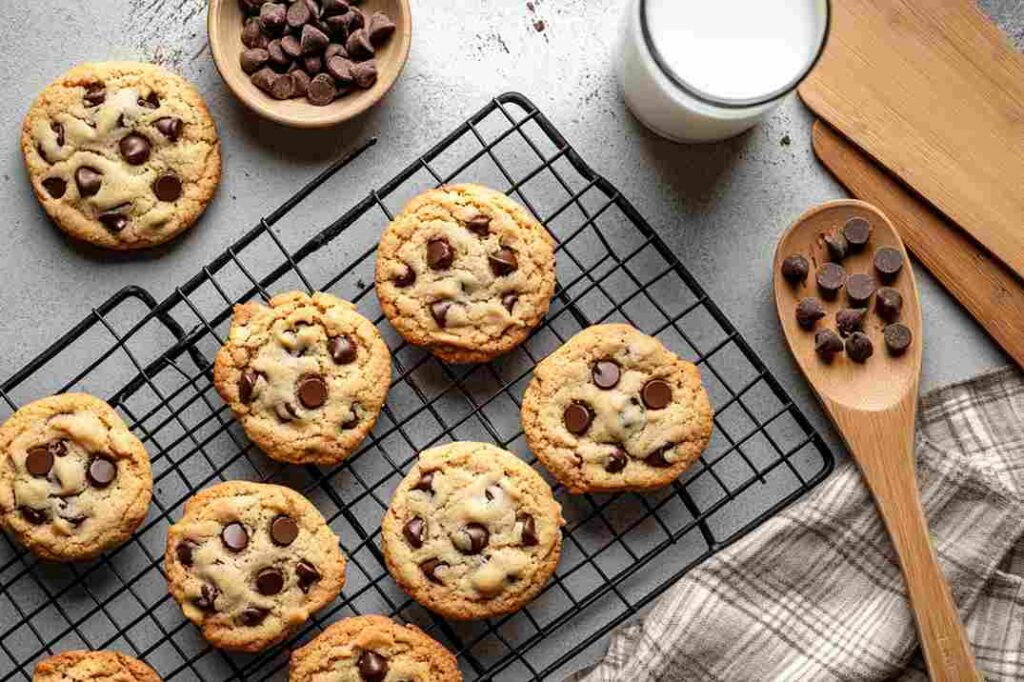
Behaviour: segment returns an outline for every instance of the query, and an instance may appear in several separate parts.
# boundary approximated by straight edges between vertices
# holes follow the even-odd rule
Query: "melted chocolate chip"
[[[513,312],[514,307],[518,300],[518,295],[513,293],[507,293],[502,296],[501,300],[502,304],[510,314]]]
[[[81,166],[75,172],[74,177],[78,192],[81,197],[89,197],[98,193],[102,184],[102,173],[94,168],[86,166]]]
[[[644,404],[648,409],[657,410],[665,408],[672,401],[672,389],[669,383],[661,379],[652,379],[645,384],[641,391],[641,397]]]
[[[604,468],[607,473],[617,473],[625,469],[628,462],[628,456],[622,448],[618,448],[609,455],[608,460],[605,464]]]
[[[432,484],[433,486],[434,471],[427,471],[422,473],[420,479],[412,488],[413,489],[429,493],[433,493]]]
[[[422,571],[429,580],[437,584],[443,584],[438,575],[437,576],[437,571],[441,568],[449,566],[435,558],[436,559],[430,559],[420,564],[420,567]]]
[[[297,395],[302,405],[308,409],[315,409],[323,406],[326,401],[328,392],[327,385],[323,378],[318,375],[308,375],[300,378],[297,385]]]
[[[67,184],[64,179],[57,177],[49,177],[42,180],[42,185],[49,195],[55,199],[59,199],[63,197],[66,192]]]
[[[64,146],[65,142],[65,130],[63,124],[56,122],[51,122],[50,126],[51,130],[55,133],[56,137],[56,143],[58,147]]]
[[[42,445],[31,448],[27,453],[25,461],[25,466],[28,473],[35,477],[44,478],[48,475],[53,466],[54,458],[48,447]]]
[[[183,123],[180,118],[172,117],[161,117],[154,122],[156,129],[166,138],[173,143],[178,140],[182,131]]]
[[[340,365],[345,365],[354,362],[357,356],[357,346],[349,336],[343,335],[330,338],[328,341],[328,350],[334,362]]]
[[[121,155],[128,164],[133,165],[140,165],[144,163],[149,159],[151,151],[151,145],[148,139],[140,134],[133,132],[121,139],[119,143],[119,148]]]
[[[128,226],[129,218],[118,210],[113,210],[101,213],[97,216],[97,220],[109,231],[116,234],[122,231]]]
[[[581,403],[574,402],[567,406],[563,413],[563,421],[567,430],[574,435],[580,435],[586,432],[593,418],[593,414],[587,406]]]
[[[283,547],[292,544],[298,536],[299,530],[298,526],[292,518],[283,514],[277,516],[271,521],[270,528],[270,536],[274,544]]]
[[[403,534],[407,541],[412,547],[417,549],[422,547],[425,534],[425,523],[422,518],[417,516],[410,519],[403,527]]]
[[[272,596],[280,593],[284,586],[284,577],[278,569],[274,568],[265,568],[258,573],[256,579],[256,588],[259,593],[265,596]]]
[[[667,460],[665,456],[666,453],[671,451],[675,446],[672,444],[668,444],[653,451],[645,458],[644,462],[649,466],[657,468],[663,468],[671,466],[673,464]]]
[[[454,253],[448,241],[444,239],[433,239],[427,242],[426,257],[428,266],[432,269],[437,270],[441,270],[448,269],[452,264],[454,257]]]
[[[595,385],[602,389],[608,390],[613,388],[618,384],[621,374],[620,366],[614,360],[606,359],[595,363],[592,369],[592,378]]]
[[[154,181],[151,188],[154,194],[160,201],[169,202],[177,201],[181,197],[182,191],[182,184],[180,179],[174,173],[166,172],[158,176]]]
[[[351,406],[352,416],[341,424],[341,428],[346,430],[355,428],[361,422],[358,409],[360,407],[360,403],[355,403]]]
[[[484,525],[477,523],[469,523],[459,531],[462,537],[460,542],[455,543],[457,548],[461,553],[469,555],[479,554],[487,545],[489,541],[489,532]]]
[[[102,84],[92,84],[87,87],[83,96],[83,100],[87,107],[95,107],[104,102],[106,98],[105,86]]]
[[[410,286],[416,281],[416,274],[412,267],[403,263],[405,270],[403,273],[395,276],[392,280],[396,286],[402,288]]]
[[[443,300],[439,300],[430,304],[430,311],[433,318],[439,327],[443,328],[446,326],[447,318],[447,314],[452,304],[451,301]]]
[[[241,374],[238,386],[239,398],[243,403],[247,403],[252,400],[255,386],[260,376],[258,372],[250,368],[246,368]]]
[[[54,457],[62,457],[67,455],[68,451],[66,442],[62,440],[54,440],[47,443],[46,447]]]
[[[203,584],[201,590],[201,595],[192,602],[196,607],[206,612],[216,612],[216,599],[219,595],[219,590],[214,586],[207,584]]]
[[[194,543],[188,540],[184,540],[178,544],[175,551],[177,559],[182,565],[188,567],[192,566],[194,561],[193,552],[195,546]]]
[[[266,618],[269,614],[269,610],[258,607],[247,607],[241,614],[240,618],[243,625],[250,627],[254,627],[260,625]]]
[[[232,522],[224,527],[221,532],[221,539],[223,544],[228,550],[236,553],[245,550],[249,542],[249,538],[248,533],[244,525],[239,522]]]
[[[493,274],[498,277],[507,275],[518,269],[518,263],[516,255],[514,251],[507,247],[502,247],[494,254],[488,257],[490,268]]]
[[[40,525],[46,522],[48,517],[46,511],[23,506],[19,508],[21,515],[25,520],[34,525]]]
[[[305,559],[299,561],[295,568],[298,579],[298,583],[301,590],[306,593],[313,584],[320,580],[321,576],[315,567]]]
[[[146,98],[139,98],[137,102],[141,107],[153,109],[159,108],[161,102],[159,96],[154,92],[150,92]]]
[[[105,488],[111,484],[117,476],[117,468],[115,463],[109,459],[97,456],[92,459],[88,466],[86,474],[89,481],[94,487],[101,488]]]
[[[388,671],[388,666],[387,659],[381,655],[371,650],[363,650],[360,654],[357,663],[358,671],[361,679],[367,682],[381,682],[386,678]]]
[[[489,233],[489,225],[491,221],[490,217],[482,213],[478,213],[466,222],[466,228],[481,237],[486,237]]]
[[[533,515],[521,512],[516,515],[516,520],[522,523],[521,539],[523,546],[535,546],[540,542],[536,532],[536,524]]]

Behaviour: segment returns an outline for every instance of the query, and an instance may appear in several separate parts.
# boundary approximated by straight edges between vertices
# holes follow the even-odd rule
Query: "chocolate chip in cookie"
[[[431,239],[427,244],[426,257],[428,266],[434,270],[444,270],[450,268],[454,259],[454,253],[451,246],[447,240],[438,238],[439,239]]]
[[[296,566],[296,574],[298,578],[298,583],[300,588],[304,593],[308,591],[311,586],[321,579],[321,575],[311,563],[305,560],[300,560]]]
[[[316,409],[321,407],[326,403],[328,395],[328,390],[327,385],[322,376],[316,375],[308,375],[300,378],[297,387],[297,395],[302,405],[308,409]]]
[[[645,383],[641,391],[641,396],[644,404],[648,409],[657,410],[663,409],[671,403],[672,399],[672,389],[669,383],[661,379],[652,379]]]
[[[613,389],[619,382],[621,375],[621,369],[619,365],[616,361],[609,359],[604,359],[595,363],[592,369],[592,378],[595,385],[602,389],[607,390]]]
[[[386,678],[389,668],[386,658],[375,652],[365,648],[360,654],[357,662],[357,666],[360,678],[366,682],[381,682]]]
[[[153,183],[152,188],[154,194],[160,201],[169,202],[176,202],[181,196],[183,188],[180,180],[173,172],[164,172],[159,175]]]
[[[25,462],[26,469],[33,477],[45,478],[49,473],[53,466],[54,458],[49,449],[45,446],[37,446],[29,450]]]
[[[420,568],[426,577],[432,582],[438,584],[443,584],[438,574],[438,571],[443,568],[447,568],[448,565],[435,558],[434,559],[430,559],[420,564]]]
[[[151,145],[148,139],[144,136],[138,133],[133,132],[122,138],[119,144],[120,153],[123,159],[130,165],[136,166],[145,163],[150,157],[151,149]]]
[[[65,180],[59,177],[50,177],[42,180],[42,185],[49,195],[55,199],[59,199],[63,197],[66,192],[67,184]]]
[[[563,413],[563,422],[567,430],[574,435],[581,435],[587,431],[593,418],[593,414],[587,406],[578,402],[573,402],[566,407]]]
[[[340,365],[350,364],[356,360],[357,354],[357,346],[349,336],[342,335],[330,338],[328,342],[328,348],[334,362]]]
[[[102,184],[102,173],[94,168],[86,166],[81,166],[75,172],[74,177],[78,192],[81,197],[87,197],[92,196],[98,193]]]
[[[264,568],[257,574],[256,583],[257,590],[261,595],[268,596],[278,595],[284,587],[284,577],[278,569],[274,568]]]
[[[412,490],[419,490],[433,495],[433,485],[434,471],[423,471],[417,483],[413,485]]]
[[[403,527],[403,535],[412,547],[417,548],[422,547],[425,535],[426,526],[422,518],[418,517],[412,517]]]
[[[111,484],[117,477],[117,467],[115,463],[106,457],[96,456],[89,463],[86,474],[88,480],[95,488],[105,488]]]
[[[495,253],[488,257],[491,271],[497,277],[507,276],[518,268],[518,261],[516,257],[515,251],[507,247],[502,247]]]
[[[289,516],[282,514],[277,516],[271,521],[270,528],[270,536],[275,545],[283,547],[291,545],[296,539],[299,533],[299,528],[295,521]]]
[[[489,540],[489,532],[485,526],[479,523],[472,522],[468,524],[453,535],[452,541],[456,548],[464,554],[471,555],[479,554],[488,544]]]
[[[230,551],[236,553],[240,552],[246,549],[249,543],[249,535],[244,525],[238,522],[232,522],[225,526],[221,532],[221,539],[224,546]]]

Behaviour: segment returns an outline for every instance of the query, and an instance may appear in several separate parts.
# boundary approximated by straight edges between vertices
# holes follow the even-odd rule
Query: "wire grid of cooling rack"
[[[147,446],[154,469],[154,497],[148,518],[130,542],[92,562],[67,566],[38,562],[6,536],[0,545],[0,680],[29,679],[36,660],[70,648],[115,648],[145,659],[167,680],[285,679],[288,651],[339,618],[359,613],[382,613],[415,623],[456,653],[466,679],[557,678],[593,655],[610,629],[635,614],[690,568],[751,529],[824,478],[834,462],[826,445],[732,326],[642,218],[608,181],[592,171],[532,103],[514,92],[495,99],[411,165],[322,230],[312,232],[302,213],[303,202],[371,143],[327,169],[161,303],[134,286],[118,293],[0,387],[0,418],[31,400],[60,390],[84,390],[108,399]],[[716,411],[714,437],[703,457],[673,485],[652,494],[572,495],[555,485],[566,521],[563,556],[555,576],[536,600],[514,615],[472,623],[446,622],[413,602],[389,579],[379,547],[379,524],[392,492],[421,449],[450,440],[476,439],[496,442],[529,460],[553,483],[525,446],[519,423],[520,400],[534,364],[586,325],[609,321],[627,321],[698,364]],[[504,190],[538,216],[558,241],[558,290],[545,322],[520,348],[489,364],[448,366],[403,341],[385,322],[372,289],[374,248],[382,228],[404,202],[424,189],[452,181],[475,181]],[[393,381],[385,410],[358,453],[335,468],[285,466],[268,459],[248,441],[211,385],[211,360],[226,334],[233,303],[292,289],[324,290],[355,302],[362,313],[375,321],[393,352]],[[313,617],[293,639],[257,655],[233,655],[209,647],[168,595],[161,562],[167,529],[193,492],[216,482],[240,478],[288,484],[310,496],[338,535],[349,563],[343,596]]]

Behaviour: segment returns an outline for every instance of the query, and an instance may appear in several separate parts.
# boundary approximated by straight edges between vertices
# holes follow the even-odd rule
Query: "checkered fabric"
[[[845,459],[832,476],[805,498],[765,523],[762,527],[687,574],[658,601],[646,617],[613,633],[606,657],[590,669],[572,676],[576,682],[667,680],[926,680],[906,593],[893,550],[856,467]],[[1024,680],[1024,376],[1015,369],[1005,369],[933,392],[922,400],[917,434],[918,480],[935,546],[966,625],[980,668],[989,680]]]

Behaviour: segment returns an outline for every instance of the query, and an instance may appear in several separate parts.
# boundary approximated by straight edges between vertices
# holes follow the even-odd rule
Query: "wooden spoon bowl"
[[[854,199],[825,203],[806,212],[781,238],[774,259],[774,290],[779,316],[787,340],[800,367],[849,448],[871,492],[898,555],[918,629],[922,649],[932,680],[979,680],[974,659],[949,588],[932,547],[916,483],[914,433],[923,338],[920,305],[910,262],[896,230],[883,213],[869,204]],[[820,296],[813,273],[829,258],[823,236],[841,228],[853,216],[865,217],[872,226],[871,238],[862,252],[849,255],[841,262],[847,273],[867,273],[878,278],[873,265],[874,250],[885,245],[901,250],[905,259],[902,270],[890,285],[900,291],[904,301],[900,321],[912,330],[913,340],[903,356],[892,356],[886,348],[880,332],[885,323],[874,313],[874,296],[869,303],[865,331],[874,343],[874,355],[861,364],[840,353],[828,364],[814,351],[814,330],[804,330],[796,323],[795,308],[801,297]],[[784,258],[800,252],[811,262],[811,271],[805,283],[792,286],[780,273]],[[849,305],[843,290],[834,301],[826,303],[827,316],[814,327],[834,326],[834,312]]]

